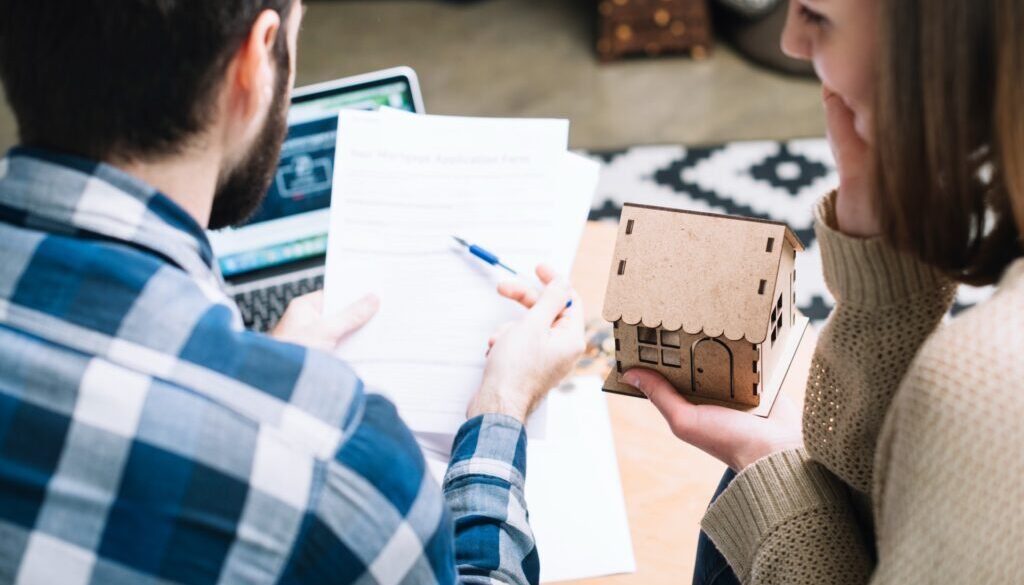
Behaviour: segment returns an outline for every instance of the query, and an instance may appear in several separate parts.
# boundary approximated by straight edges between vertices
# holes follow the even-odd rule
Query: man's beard
[[[222,176],[215,194],[208,227],[213,230],[242,224],[252,217],[262,203],[277,169],[282,145],[287,133],[287,86],[289,74],[288,58],[286,53],[283,66],[279,63],[274,97],[264,125],[249,151],[237,165]]]

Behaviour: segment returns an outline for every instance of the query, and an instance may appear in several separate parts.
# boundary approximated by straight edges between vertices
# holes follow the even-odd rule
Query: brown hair
[[[1011,262],[1024,255],[1020,235],[1024,217],[1024,88],[1024,1],[1006,0],[882,0],[882,41],[875,112],[876,201],[884,235],[897,245],[963,282],[985,285],[996,281]]]

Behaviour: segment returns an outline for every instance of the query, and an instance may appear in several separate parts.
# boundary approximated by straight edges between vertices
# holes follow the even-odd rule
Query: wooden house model
[[[804,245],[784,223],[632,204],[624,205],[603,310],[603,317],[614,325],[616,365],[603,386],[606,391],[643,397],[637,390],[618,381],[622,373],[639,366],[661,372],[686,398],[699,403],[717,403],[767,416],[784,379],[808,321],[795,309],[796,254]]]

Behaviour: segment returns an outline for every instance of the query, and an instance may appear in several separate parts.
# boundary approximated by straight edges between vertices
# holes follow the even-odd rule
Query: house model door
[[[735,397],[733,382],[733,355],[727,346],[719,340],[710,338],[704,338],[694,343],[691,348],[691,384],[693,392],[709,398],[730,399]]]

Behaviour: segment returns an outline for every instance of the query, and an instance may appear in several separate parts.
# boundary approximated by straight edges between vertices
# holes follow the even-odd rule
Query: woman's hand
[[[570,373],[585,349],[585,338],[581,302],[574,295],[567,281],[557,277],[549,267],[539,266],[536,273],[546,287],[539,293],[521,284],[504,283],[498,288],[500,294],[525,306],[529,311],[522,319],[505,325],[490,339],[487,363],[481,387],[469,405],[467,415],[471,418],[483,414],[505,414],[524,422],[543,397]],[[574,304],[565,308],[570,299]]]
[[[696,405],[687,401],[661,374],[645,369],[633,369],[624,373],[622,381],[642,391],[662,414],[676,437],[710,454],[738,472],[760,459],[779,452],[803,447],[801,414],[785,396],[779,396],[769,417],[763,418],[747,413],[716,405]]]
[[[379,301],[374,295],[367,296],[334,315],[323,316],[324,299],[322,290],[293,299],[270,335],[279,340],[330,352],[336,349],[341,341],[367,324],[379,309]]]
[[[880,235],[881,229],[872,194],[875,187],[874,159],[871,146],[856,132],[854,114],[839,95],[824,85],[823,96],[829,140],[838,168],[840,184],[835,206],[837,225],[838,230],[853,237],[869,238]]]

